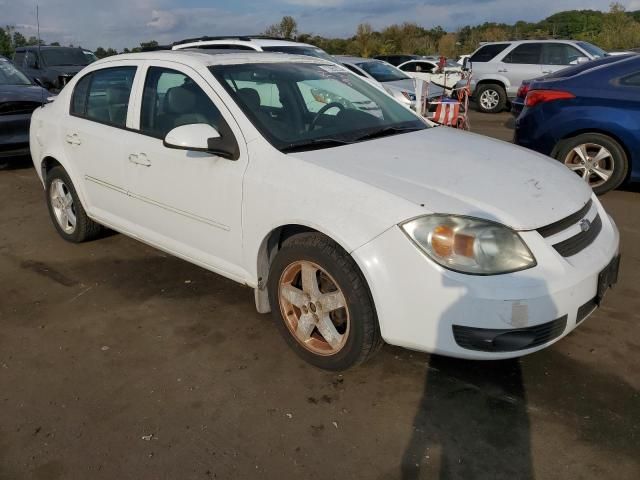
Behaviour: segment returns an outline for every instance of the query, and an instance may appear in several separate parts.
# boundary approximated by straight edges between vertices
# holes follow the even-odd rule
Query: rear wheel
[[[375,309],[365,280],[351,256],[326,236],[314,233],[305,233],[286,240],[273,262],[269,276],[269,292],[272,311],[279,329],[287,342],[300,357],[319,368],[330,370],[344,370],[363,362],[375,353],[382,344]]]
[[[505,89],[501,85],[495,84],[481,84],[477,90],[476,97],[478,108],[482,113],[499,113],[505,109],[507,102],[507,97]]]
[[[605,135],[597,133],[587,133],[563,140],[560,144],[556,156],[558,160],[563,162],[569,169],[573,171],[589,184],[598,196],[618,187],[625,180],[628,170],[628,159],[625,151],[616,141]]]
[[[56,229],[62,238],[68,241],[78,243],[95,238],[100,232],[102,227],[87,216],[69,176],[62,166],[56,166],[46,174],[46,196],[49,213]]]

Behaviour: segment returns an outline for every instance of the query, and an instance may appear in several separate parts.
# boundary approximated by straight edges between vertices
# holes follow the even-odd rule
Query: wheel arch
[[[64,167],[57,159],[50,155],[43,157],[40,163],[40,170],[41,176],[43,183],[46,182],[46,178],[49,171],[55,167],[60,166]]]
[[[258,249],[256,259],[257,287],[254,291],[255,295],[256,308],[259,313],[269,313],[271,310],[267,288],[269,272],[271,264],[277,253],[281,248],[284,241],[293,236],[304,233],[317,233],[325,236],[337,244],[350,255],[351,250],[333,235],[316,227],[311,226],[298,223],[287,223],[274,228],[265,235]],[[362,266],[358,266],[362,271]]]
[[[498,85],[505,89],[505,94],[507,91],[507,83],[504,79],[492,78],[485,78],[478,81],[477,81],[475,89],[477,91],[480,86],[484,85],[493,84]]]

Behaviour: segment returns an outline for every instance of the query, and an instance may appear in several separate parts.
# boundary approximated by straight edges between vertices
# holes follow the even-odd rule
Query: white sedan
[[[438,62],[434,61],[417,59],[419,60],[411,60],[401,64],[397,68],[401,70],[411,77],[433,83],[438,86],[450,89],[454,87],[462,79],[462,66],[452,61],[447,61],[443,72],[438,73]]]
[[[325,369],[342,370],[370,358],[384,342],[409,348],[469,359],[501,359],[538,351],[568,334],[594,310],[617,276],[619,236],[614,224],[588,186],[558,162],[500,141],[444,128],[430,128],[425,121],[371,85],[335,64],[316,58],[260,53],[211,54],[192,51],[166,51],[114,56],[93,63],[73,78],[54,102],[36,110],[30,127],[32,157],[44,187],[53,224],[64,240],[79,242],[96,238],[103,225],[253,288],[258,311],[271,313],[288,344],[308,362]]]

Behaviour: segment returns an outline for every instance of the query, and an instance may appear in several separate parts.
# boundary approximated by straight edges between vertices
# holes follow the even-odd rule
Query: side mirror
[[[164,146],[168,148],[209,153],[232,160],[237,160],[239,157],[239,150],[238,145],[229,127],[225,123],[220,132],[209,124],[201,123],[178,126],[168,132],[163,141]]]
[[[590,62],[590,60],[588,57],[582,56],[583,57],[579,57],[575,60],[575,64],[584,64]]]
[[[462,70],[466,72],[471,71],[472,67],[472,63],[469,57],[465,57],[463,61],[462,68]]]

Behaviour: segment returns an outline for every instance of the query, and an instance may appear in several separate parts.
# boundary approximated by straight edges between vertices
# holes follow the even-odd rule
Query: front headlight
[[[411,220],[400,225],[405,234],[425,253],[432,259],[445,268],[464,273],[480,275],[491,275],[509,273],[533,267],[537,264],[533,255],[517,233],[505,226],[484,220],[466,217],[443,215],[429,215]]]

